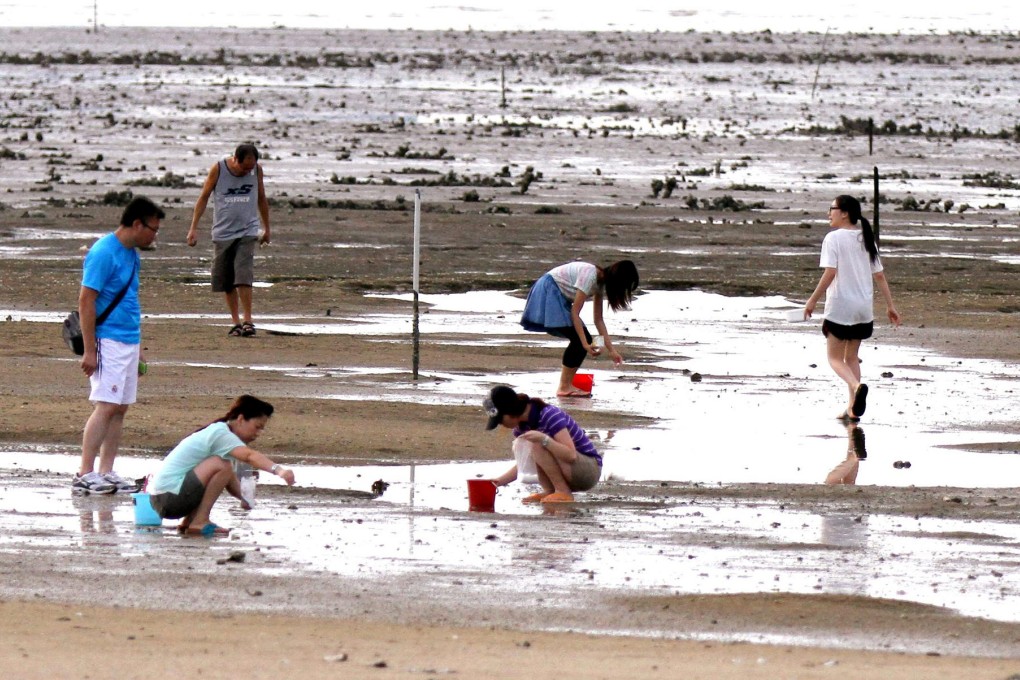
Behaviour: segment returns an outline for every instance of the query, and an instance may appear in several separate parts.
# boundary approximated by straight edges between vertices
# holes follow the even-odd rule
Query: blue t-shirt
[[[566,429],[574,444],[575,449],[578,453],[595,459],[598,464],[602,466],[602,458],[593,444],[580,426],[571,417],[558,407],[546,404],[540,411],[537,405],[533,400],[527,423],[513,429],[514,438],[529,430],[536,430],[554,438],[559,431]]]
[[[130,286],[122,299],[104,322],[96,330],[96,338],[105,338],[128,344],[140,344],[141,309],[138,297],[140,258],[135,248],[125,248],[112,232],[98,240],[91,248],[85,258],[81,285],[99,292],[96,302],[96,316],[101,315],[130,279]]]
[[[230,430],[226,422],[216,422],[184,438],[167,456],[153,479],[149,490],[151,494],[168,493],[179,493],[186,475],[205,459],[214,456],[227,458],[234,449],[245,446],[244,442]]]

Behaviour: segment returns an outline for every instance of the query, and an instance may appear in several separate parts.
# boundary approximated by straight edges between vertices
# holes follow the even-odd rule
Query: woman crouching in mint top
[[[239,482],[233,470],[232,460],[236,460],[281,477],[289,486],[294,484],[294,473],[248,446],[260,436],[274,410],[272,405],[253,396],[245,395],[237,398],[223,417],[186,437],[168,454],[152,481],[150,490],[152,507],[163,518],[183,520],[177,529],[183,533],[208,536],[229,534],[230,529],[220,527],[210,521],[210,512],[224,489],[241,502],[242,508],[250,510],[250,505],[243,499]]]
[[[602,469],[602,458],[580,426],[565,412],[536,398],[530,398],[525,394],[519,394],[507,386],[496,386],[482,404],[488,416],[487,430],[495,429],[499,425],[513,430],[515,452],[519,444],[526,443],[536,466],[538,479],[544,491],[523,498],[524,503],[544,503],[573,502],[572,491],[588,491],[598,483]],[[506,485],[518,479],[518,464],[504,474],[491,480],[497,487]]]
[[[623,260],[604,267],[582,262],[572,262],[557,267],[540,277],[530,290],[520,323],[527,331],[542,332],[567,339],[568,345],[563,354],[561,372],[557,393],[558,397],[590,397],[590,392],[574,389],[572,380],[586,356],[598,357],[603,350],[592,344],[592,337],[580,318],[581,309],[589,298],[593,298],[593,319],[597,330],[604,340],[605,350],[617,365],[623,362],[623,357],[616,351],[603,320],[603,298],[607,299],[613,312],[629,309],[639,282],[638,270],[631,260]]]

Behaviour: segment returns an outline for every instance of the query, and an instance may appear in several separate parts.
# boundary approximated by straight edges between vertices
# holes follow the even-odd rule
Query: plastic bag
[[[518,476],[518,481],[532,484],[539,483],[536,464],[533,455],[533,448],[542,446],[536,442],[532,442],[522,437],[519,437],[513,441],[512,448],[514,456],[516,460]]]

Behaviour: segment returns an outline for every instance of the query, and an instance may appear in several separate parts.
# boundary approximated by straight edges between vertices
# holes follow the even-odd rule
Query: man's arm
[[[198,239],[198,225],[207,207],[208,201],[214,190],[218,180],[219,170],[219,163],[217,162],[211,168],[206,179],[201,192],[194,209],[191,225],[187,233],[186,240],[189,246],[196,246]]]
[[[263,227],[261,242],[269,245],[271,238],[269,215],[269,205],[264,188],[263,171],[261,165],[257,165],[258,203],[258,208]]]
[[[96,332],[96,302],[99,292],[83,285],[80,290],[78,308],[83,339],[84,353],[80,364],[83,371],[87,376],[91,376],[98,367],[98,358]]]

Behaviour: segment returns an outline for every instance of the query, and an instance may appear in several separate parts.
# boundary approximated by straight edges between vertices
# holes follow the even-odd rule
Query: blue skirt
[[[564,338],[563,328],[572,328],[573,324],[571,316],[571,303],[562,293],[551,275],[546,273],[531,287],[520,323],[526,331],[543,332]]]

